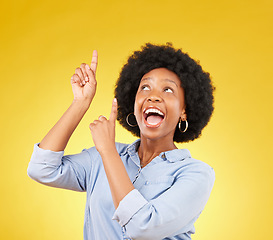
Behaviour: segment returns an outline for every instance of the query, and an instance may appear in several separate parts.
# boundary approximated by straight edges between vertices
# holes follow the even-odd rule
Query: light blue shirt
[[[191,235],[195,232],[194,223],[204,208],[214,184],[215,176],[213,169],[204,162],[191,158],[190,152],[186,149],[179,149],[163,152],[142,169],[140,165],[140,161],[137,150],[140,140],[136,140],[132,145],[116,143],[116,147],[135,189],[126,195],[120,203],[117,209],[115,209],[101,157],[95,147],[85,149],[79,154],[63,156],[64,151],[56,152],[40,149],[36,143],[28,168],[28,174],[32,179],[49,186],[87,192],[84,225],[84,239],[86,240],[145,239],[156,240],[165,239],[186,240],[191,239]]]

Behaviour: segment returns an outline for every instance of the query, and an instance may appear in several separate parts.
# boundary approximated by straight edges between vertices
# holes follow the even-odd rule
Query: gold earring
[[[181,133],[187,132],[186,131],[188,128],[188,123],[186,119],[185,122],[186,125],[184,130],[181,130],[181,124],[182,122],[181,117],[178,124],[178,127]]]
[[[133,114],[133,113],[134,112],[130,113],[127,115],[126,120],[127,124],[132,127],[136,127],[138,125],[136,124],[134,125],[129,123],[129,117],[132,113]]]

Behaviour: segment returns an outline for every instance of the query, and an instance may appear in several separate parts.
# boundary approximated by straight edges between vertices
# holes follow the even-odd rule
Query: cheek
[[[176,100],[176,104],[175,102],[176,107],[179,112],[179,115],[185,108],[185,100],[183,92],[182,94],[181,92]]]
[[[184,108],[184,103],[183,101],[173,100],[175,101],[170,101],[168,105],[170,106],[169,111],[169,115],[171,115],[171,116],[175,122],[177,118],[178,120],[176,121],[178,121]]]

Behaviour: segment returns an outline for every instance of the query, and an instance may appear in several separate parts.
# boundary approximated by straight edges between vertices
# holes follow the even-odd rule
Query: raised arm
[[[81,64],[80,68],[77,68],[74,75],[72,76],[71,81],[72,89],[74,97],[73,102],[57,123],[53,127],[43,139],[40,144],[39,147],[46,150],[57,151],[63,151],[65,148],[72,134],[79,123],[88,109],[95,95],[97,82],[96,81],[96,72],[98,60],[98,55],[96,50],[94,50],[92,58],[91,65],[85,64]]]

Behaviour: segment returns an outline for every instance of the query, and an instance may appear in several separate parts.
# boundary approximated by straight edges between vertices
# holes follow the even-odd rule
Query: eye
[[[150,90],[149,86],[145,85],[144,84],[141,88],[141,90],[145,90],[146,92],[146,90]]]
[[[174,93],[172,92],[174,91],[170,88],[168,87],[164,89],[164,92]]]

